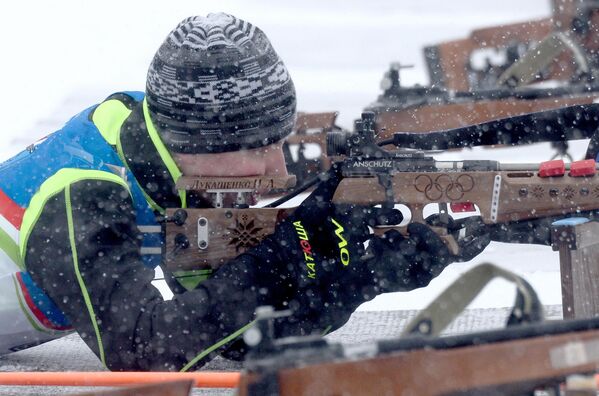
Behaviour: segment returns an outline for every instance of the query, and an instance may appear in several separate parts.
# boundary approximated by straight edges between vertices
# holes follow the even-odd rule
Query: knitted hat
[[[258,28],[231,15],[218,13],[204,17],[196,16],[185,19],[171,32],[156,54],[150,66],[147,79],[146,96],[151,117],[167,147],[173,152],[188,153],[213,153],[239,150],[243,148],[254,148],[271,144],[285,137],[291,132],[295,117],[296,102],[294,85],[285,66],[274,50],[265,34]]]

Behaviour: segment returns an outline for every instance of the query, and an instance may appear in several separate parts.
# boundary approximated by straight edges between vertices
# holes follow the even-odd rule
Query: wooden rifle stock
[[[476,204],[484,224],[498,224],[554,216],[562,216],[588,210],[599,209],[599,177],[595,173],[595,165],[592,160],[584,165],[588,166],[585,175],[573,176],[573,172],[553,176],[541,177],[537,165],[512,165],[509,170],[479,170],[471,171],[458,168],[463,162],[441,163],[432,171],[393,171],[389,173],[390,187],[384,188],[379,177],[347,174],[341,181],[333,199],[333,203],[370,206],[389,203],[406,205],[410,212],[410,222],[424,222],[423,210],[427,204],[445,203],[455,206]],[[291,213],[293,208],[214,208],[210,209],[186,209],[188,219],[182,224],[166,222],[166,253],[167,267],[172,271],[215,268],[242,253],[273,232],[276,224]],[[457,254],[457,244],[453,236],[443,228],[436,228],[437,232],[444,238],[452,252]],[[396,228],[405,233],[405,223],[398,226],[376,227],[375,233],[380,234],[392,228]],[[186,180],[187,186],[213,185],[207,178],[195,182]],[[177,245],[177,235],[184,235],[189,243],[188,249]],[[167,216],[172,218],[176,210],[168,209]],[[231,185],[236,186],[235,179],[231,178]]]
[[[263,365],[249,365],[249,370],[241,376],[239,396],[259,395],[263,390],[269,390],[269,395],[367,395],[380,394],[433,396],[440,395],[473,394],[524,394],[542,386],[556,386],[570,375],[596,373],[599,362],[599,332],[597,319],[543,323],[536,325],[516,326],[505,330],[429,339],[416,337],[396,340],[380,341],[375,345],[363,346],[361,350],[374,356],[352,356],[349,348],[332,345],[312,349],[312,353],[301,349],[283,352],[270,356],[270,362],[264,358]],[[293,361],[293,352],[298,360]]]

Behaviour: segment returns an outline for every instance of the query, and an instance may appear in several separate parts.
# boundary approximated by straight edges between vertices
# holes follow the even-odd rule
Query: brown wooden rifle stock
[[[599,208],[599,176],[595,174],[596,166],[593,160],[582,161],[572,164],[569,173],[561,161],[539,164],[503,164],[493,161],[437,161],[419,151],[386,151],[374,144],[373,113],[364,113],[359,134],[330,133],[328,146],[336,154],[344,154],[345,158],[335,163],[343,177],[333,197],[333,203],[371,206],[379,204],[389,207],[403,203],[409,210],[409,219],[397,226],[376,227],[375,232],[379,234],[396,227],[403,233],[408,222],[425,222],[423,213],[426,205],[433,204],[449,205],[455,211],[473,211],[476,204],[483,223],[491,225],[554,216],[560,216]],[[223,194],[241,194],[267,186],[272,188],[288,186],[290,181],[271,178],[201,178],[197,180],[183,179],[178,182],[178,188],[198,190],[215,195],[216,209],[186,209],[183,217],[180,210],[168,210],[166,226],[166,265],[171,271],[215,268],[240,254],[273,232],[276,224],[290,213],[294,208],[248,208],[241,199],[236,207],[221,207]],[[443,237],[454,254],[459,253],[455,238],[442,227],[435,230]]]
[[[300,339],[269,348],[271,352],[247,363],[247,373],[242,374],[238,396],[262,395],[412,395],[427,396],[467,394],[472,395],[517,395],[532,394],[535,389],[546,387],[554,389],[570,375],[595,373],[599,364],[599,321],[595,319],[547,322],[537,324],[516,326],[501,330],[437,338],[417,336],[360,345],[356,347]]]
[[[433,203],[450,203],[452,207],[477,205],[484,224],[493,224],[551,216],[557,216],[586,210],[599,209],[599,175],[590,175],[577,177],[567,174],[551,177],[540,177],[539,171],[523,165],[512,170],[488,170],[472,171],[456,169],[394,173],[389,177],[393,203],[406,205],[410,210],[412,222],[424,222],[423,210],[426,205]],[[215,268],[240,254],[274,231],[276,223],[286,217],[294,208],[255,208],[247,209],[225,208],[187,209],[187,220],[182,225],[168,222],[166,227],[167,243],[166,247],[168,267],[174,270],[189,269]],[[370,206],[387,202],[386,190],[376,177],[347,177],[341,181],[333,199],[333,203]],[[193,245],[176,253],[176,237],[183,233]],[[452,236],[437,228],[453,252],[457,253],[457,246]],[[403,233],[405,226],[397,227],[386,226],[376,229],[378,234],[393,228],[399,228]],[[167,215],[174,216],[174,210],[168,210]],[[451,162],[450,165],[459,166],[458,162]],[[594,172],[595,168],[594,160],[591,165]]]

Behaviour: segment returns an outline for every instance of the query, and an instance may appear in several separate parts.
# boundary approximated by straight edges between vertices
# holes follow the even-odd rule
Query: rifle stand
[[[552,227],[552,249],[559,252],[562,296],[563,319],[580,318],[587,318],[599,316],[599,222],[590,220],[586,218],[570,218],[553,222]]]

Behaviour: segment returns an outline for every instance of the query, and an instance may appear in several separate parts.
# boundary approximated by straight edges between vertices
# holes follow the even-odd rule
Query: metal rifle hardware
[[[175,247],[172,252],[172,256],[174,257],[175,256],[182,250],[188,249],[190,245],[188,237],[184,234],[180,233],[175,236],[174,241]]]
[[[183,226],[187,222],[188,214],[186,210],[181,208],[177,208],[170,216],[168,215],[162,217],[159,221],[164,227],[168,228],[167,225],[168,223],[174,224],[179,227]],[[179,255],[181,251],[188,249],[190,245],[188,237],[182,233],[178,233],[174,236],[173,241],[174,247],[169,253],[167,250],[167,258],[172,259]]]
[[[346,156],[356,161],[388,158],[390,153],[380,147],[376,140],[375,119],[376,116],[374,112],[367,111],[362,113],[361,118],[355,122],[356,133],[336,132],[331,132],[327,134],[327,155],[333,157]],[[392,181],[389,173],[372,173],[377,175],[378,182],[384,190],[385,194],[385,202],[381,204],[385,208],[393,208],[394,204],[394,199]],[[367,169],[360,167],[362,173],[366,175],[370,173]],[[356,172],[358,162],[354,162],[352,172]]]
[[[161,219],[162,224],[163,223],[169,223],[169,222],[173,223],[178,226],[183,226],[188,218],[188,214],[186,210],[180,208],[175,210],[171,216],[166,216]]]
[[[208,219],[204,217],[199,217],[197,223],[197,234],[198,236],[197,241],[197,245],[199,249],[204,250],[208,248],[209,244],[209,224]]]
[[[320,335],[302,336],[295,336],[283,338],[276,338],[275,332],[278,320],[292,315],[290,310],[276,311],[270,306],[257,307],[255,324],[245,332],[243,338],[247,345],[251,348],[244,365],[247,371],[258,375],[257,381],[247,384],[247,389],[243,386],[239,390],[247,391],[247,395],[257,395],[272,396],[279,395],[279,385],[277,371],[285,367],[293,368],[300,362],[306,364],[338,358],[342,358],[341,349],[337,346],[330,346]]]

